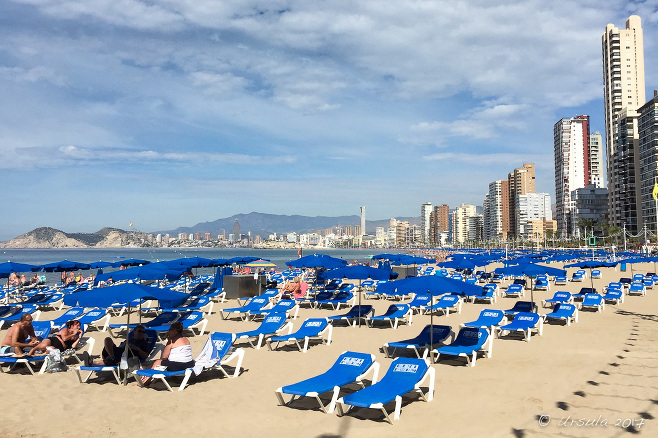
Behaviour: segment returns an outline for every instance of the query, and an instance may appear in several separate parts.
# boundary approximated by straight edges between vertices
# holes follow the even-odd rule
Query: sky
[[[3,204],[0,208],[0,242],[45,225],[69,232],[94,232],[105,226],[154,232],[254,211],[272,214],[318,216],[358,215],[362,205],[369,220],[420,215],[420,204],[481,205],[491,181],[506,179],[509,172],[527,162],[536,164],[536,190],[554,196],[553,126],[559,119],[589,114],[593,131],[604,133],[601,37],[608,22],[624,29],[627,17],[637,13],[643,20],[647,98],[658,85],[658,0],[639,1],[485,0],[415,1],[179,0],[5,0],[0,3],[0,177]]]

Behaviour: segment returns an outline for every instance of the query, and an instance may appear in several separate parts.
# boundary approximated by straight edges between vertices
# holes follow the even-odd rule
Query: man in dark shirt
[[[150,353],[149,348],[149,340],[145,336],[145,327],[142,325],[137,325],[128,341],[130,350],[134,356],[139,358],[142,361],[148,358]],[[126,341],[122,342],[120,345],[116,346],[111,338],[105,338],[104,348],[102,352],[102,364],[108,366],[114,366],[119,363],[126,347]]]

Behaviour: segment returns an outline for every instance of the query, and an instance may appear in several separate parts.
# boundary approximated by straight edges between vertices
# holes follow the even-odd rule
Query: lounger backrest
[[[236,335],[232,333],[213,332],[210,336],[208,342],[211,342],[213,349],[211,355],[211,359],[216,359],[221,360],[227,353],[231,347],[235,339]]]
[[[332,300],[337,301],[345,301],[350,299],[353,297],[353,293],[348,291],[340,291],[342,292],[338,292]]]
[[[428,324],[421,332],[417,338],[419,344],[425,343],[430,344],[430,335],[433,343],[441,342],[451,335],[452,327],[445,325],[432,325]]]
[[[166,325],[170,324],[174,322],[181,316],[180,313],[174,312],[164,312],[145,324],[146,327],[153,326],[157,326]]]
[[[345,283],[347,284],[341,284],[339,288],[339,291],[343,292],[347,292],[352,290],[354,287],[354,285],[349,283]]]
[[[486,284],[483,286],[484,290],[485,293],[490,292],[495,292],[498,288],[499,287],[495,284],[489,283],[490,284]]]
[[[585,295],[583,303],[585,305],[600,304],[602,300],[602,296],[598,294],[593,293],[589,293]]]
[[[67,311],[59,317],[53,320],[54,321],[63,321],[65,322],[76,318],[84,312],[84,308],[80,307],[73,307]]]
[[[458,302],[460,298],[458,295],[445,295],[443,296],[442,296],[437,304],[437,305],[446,304],[454,304]]]
[[[630,290],[634,291],[638,290],[642,290],[646,287],[645,286],[643,282],[636,282],[634,281],[630,286]]]
[[[264,333],[272,333],[276,331],[284,325],[287,319],[286,313],[275,312],[267,315],[264,320],[261,324],[258,330]]]
[[[353,376],[355,378],[365,372],[372,364],[374,360],[372,355],[368,354],[350,351],[346,351],[341,354],[336,361],[328,371],[327,374],[336,374]]]
[[[556,300],[568,301],[571,297],[571,295],[569,292],[559,291],[555,293],[553,299]]]
[[[300,333],[307,333],[311,332],[318,333],[323,330],[327,326],[328,322],[327,318],[309,318],[303,322],[298,331]]]
[[[314,299],[316,301],[323,301],[331,299],[332,296],[333,298],[334,292],[328,291],[324,291],[326,292],[321,292],[316,295]]]
[[[410,308],[409,309],[409,305],[405,304],[392,304],[382,316],[389,316],[397,314],[404,314],[408,312]]]
[[[511,311],[520,312],[532,312],[534,309],[534,305],[532,302],[528,301],[517,301],[511,310]]]
[[[618,289],[609,289],[606,293],[605,298],[611,298],[615,299],[623,297],[622,296],[622,291]]]
[[[465,346],[470,346],[483,345],[486,340],[488,336],[487,330],[483,328],[464,327],[461,328],[457,337],[455,340],[454,345]]]
[[[583,295],[592,293],[595,294],[597,293],[595,288],[590,287],[584,287],[580,290],[579,294]]]
[[[88,324],[93,322],[106,315],[106,310],[102,309],[92,309],[80,318],[81,324]]]
[[[540,317],[537,313],[529,312],[519,312],[515,317],[512,324],[517,325],[527,326],[529,327],[533,326],[538,322]]]
[[[202,319],[203,317],[203,313],[199,311],[190,311],[192,312],[187,312],[181,315],[177,321],[178,322],[182,323],[184,328],[186,328]]]
[[[425,359],[398,357],[392,362],[384,377],[377,384],[386,387],[394,386],[399,393],[407,392],[411,391],[418,382],[425,374],[429,366]]]
[[[571,304],[563,303],[557,303],[553,311],[554,314],[558,314],[566,316],[571,316],[575,311],[575,305]]]
[[[45,339],[50,334],[51,330],[51,326],[50,321],[33,321],[32,324],[36,337],[40,339]]]
[[[608,284],[608,288],[616,289],[620,289],[622,288],[622,284],[619,282],[611,282]]]
[[[523,291],[523,285],[515,283],[510,285],[509,284],[507,291],[508,293],[513,292],[519,292]]]
[[[410,308],[411,307],[417,307],[424,306],[428,304],[430,299],[430,295],[424,294],[421,295],[415,295],[414,299],[409,303]]]
[[[502,320],[504,316],[504,312],[500,310],[485,309],[481,311],[481,312],[478,318],[478,322],[484,322],[486,326],[494,325],[498,325]]]
[[[373,309],[373,305],[355,305],[357,306],[353,306],[347,313],[347,316],[354,317],[360,317],[365,316],[370,313],[371,313]]]
[[[270,310],[273,312],[290,310],[292,308],[296,305],[296,302],[293,300],[284,299],[286,300],[281,300]]]

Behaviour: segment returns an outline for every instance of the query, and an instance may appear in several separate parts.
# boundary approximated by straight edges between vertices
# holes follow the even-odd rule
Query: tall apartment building
[[[490,183],[488,192],[483,203],[483,238],[486,240],[506,240],[508,236],[510,228],[509,205],[509,180],[498,180]]]
[[[601,133],[597,131],[595,134],[590,134],[589,147],[589,159],[590,179],[590,183],[599,188],[605,187],[603,160],[603,139]]]
[[[600,174],[592,173],[592,164],[597,161],[592,159],[592,155],[597,155],[600,159],[600,154],[598,150],[599,144],[594,144],[594,152],[592,145],[593,136],[590,135],[589,115],[582,115],[572,118],[559,120],[554,126],[554,158],[556,202],[556,215],[558,231],[564,235],[571,235],[574,231],[571,225],[570,215],[574,207],[571,197],[572,191],[600,182]],[[595,166],[600,170],[600,166],[596,162]]]
[[[516,235],[520,237],[532,238],[536,237],[532,235],[533,229],[530,225],[530,222],[546,219],[547,220],[552,220],[551,199],[549,193],[529,193],[517,196],[516,203],[516,222],[517,226]]]
[[[624,108],[617,114],[614,128],[615,134],[612,160],[615,164],[613,169],[608,168],[615,180],[615,186],[609,185],[608,190],[608,218],[610,224],[623,228],[629,233],[637,234],[643,225],[641,215],[641,206],[639,192],[640,170],[638,149],[639,145],[638,130],[638,112],[632,108]]]
[[[421,205],[421,213],[420,218],[421,222],[420,227],[421,234],[420,238],[422,245],[428,245],[431,240],[431,229],[430,216],[432,212],[432,205],[429,201]]]
[[[654,89],[654,97],[638,109],[638,145],[639,167],[639,198],[642,223],[650,230],[655,231],[658,223],[656,215],[656,203],[652,196],[654,185],[658,179],[658,91]]]
[[[634,111],[644,103],[646,98],[645,89],[643,35],[640,16],[632,15],[626,21],[626,29],[619,29],[612,24],[608,24],[602,37],[602,45],[606,141],[607,172],[609,196],[608,220],[610,224],[621,227],[625,225],[637,228],[639,220],[631,218],[629,208],[635,202],[624,198],[628,192],[628,181],[634,177],[633,172],[624,174],[618,170],[622,163],[618,160],[628,160],[627,156],[617,151],[618,147],[629,141],[619,139],[619,127],[628,127],[629,123],[619,121],[620,114],[625,108]],[[619,181],[620,178],[626,181],[626,187],[623,181]]]
[[[453,245],[465,244],[469,239],[470,224],[470,217],[476,216],[476,205],[462,204],[461,206],[457,207],[453,213],[452,233]]]
[[[517,216],[516,209],[516,200],[517,196],[529,193],[535,193],[535,168],[533,163],[524,163],[523,167],[515,169],[514,171],[508,174],[509,205],[510,233],[516,233],[518,227],[515,221]]]

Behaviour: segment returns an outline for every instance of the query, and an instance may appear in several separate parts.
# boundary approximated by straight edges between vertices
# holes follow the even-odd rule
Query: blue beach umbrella
[[[13,262],[5,262],[0,264],[0,278],[7,278],[13,273],[32,272],[30,271],[38,270],[38,266],[28,264]]]
[[[287,262],[286,265],[296,268],[319,268],[332,269],[342,267],[348,264],[345,260],[321,254],[311,254],[313,255],[304,256],[298,259]]]
[[[86,270],[90,269],[90,264],[79,262],[74,262],[66,260],[57,262],[41,265],[41,269],[47,272],[75,271],[76,270]]]

